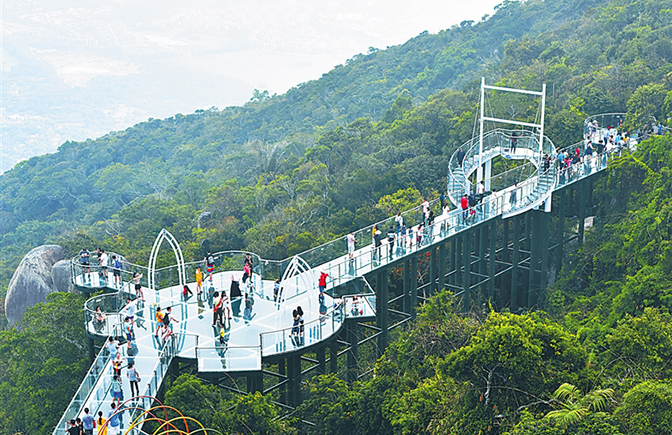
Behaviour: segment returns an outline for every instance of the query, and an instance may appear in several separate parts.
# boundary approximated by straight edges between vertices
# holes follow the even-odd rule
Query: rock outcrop
[[[51,270],[51,274],[52,280],[54,287],[54,291],[63,292],[72,292],[74,287],[72,282],[71,273],[71,259],[64,259],[59,261],[54,264]]]
[[[66,257],[66,251],[59,245],[44,245],[33,249],[23,258],[10,281],[5,302],[6,315],[9,322],[14,323],[20,320],[26,309],[40,302],[45,301],[48,294],[57,291],[52,275],[52,271],[55,264]],[[60,272],[56,271],[58,275],[60,280]]]

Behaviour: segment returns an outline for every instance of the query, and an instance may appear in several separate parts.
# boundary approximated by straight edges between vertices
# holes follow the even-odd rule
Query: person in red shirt
[[[319,298],[319,299],[321,303],[324,299],[324,293],[326,286],[326,281],[329,276],[322,268],[318,281],[318,285],[320,293]]]
[[[461,199],[461,207],[463,211],[462,218],[463,216],[463,220],[465,223],[468,216],[468,209],[469,207],[468,198],[466,194],[465,193]]]

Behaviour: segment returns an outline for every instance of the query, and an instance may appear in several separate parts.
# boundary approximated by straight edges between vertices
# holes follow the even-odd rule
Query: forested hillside
[[[372,156],[373,163],[353,162],[339,173],[330,172],[327,182],[330,194],[339,191],[337,178],[342,174],[352,176],[355,165],[361,181],[373,176],[373,186],[364,187],[372,194],[360,197],[359,207],[377,201],[381,194],[394,192],[403,183],[374,185],[384,169],[423,156],[444,155],[471,134],[473,100],[468,83],[485,72],[491,82],[502,77],[502,62],[515,40],[524,46],[523,60],[538,54],[539,46],[527,48],[529,38],[536,38],[542,32],[565,26],[600,2],[567,0],[558,2],[502,2],[495,15],[477,23],[467,22],[436,35],[422,34],[402,45],[358,55],[315,81],[304,83],[282,95],[270,97],[262,92],[244,107],[231,107],[221,111],[214,109],[162,120],[152,120],[92,141],[63,144],[57,153],[24,161],[0,179],[0,295],[20,257],[35,245],[62,237],[70,239],[79,232],[102,238],[112,236],[131,237],[138,218],[131,209],[146,210],[146,218],[160,225],[143,226],[140,232],[149,238],[163,225],[172,226],[177,219],[183,229],[180,240],[202,243],[205,238],[220,247],[260,247],[255,225],[271,212],[281,213],[289,207],[311,220],[339,211],[357,212],[354,205],[337,203],[316,214],[308,199],[314,192],[297,192],[289,185],[281,196],[262,203],[251,198],[269,196],[270,190],[257,196],[257,191],[287,175],[293,185],[305,180],[311,165],[328,164],[319,157],[304,155],[307,149],[328,144],[350,128],[359,129],[362,123],[383,122],[358,142],[364,145],[372,135],[383,137],[387,147],[402,144],[407,151],[395,152],[393,158],[380,162],[381,155]],[[196,217],[218,193],[205,190],[225,184],[236,193],[235,213],[226,212],[227,237],[212,237],[206,232],[191,235]],[[395,128],[401,132],[390,134],[395,119],[403,122],[413,107],[421,106],[430,96],[445,88],[458,94],[444,93],[436,104],[446,106],[447,113],[437,112],[429,105],[410,116],[422,118],[422,111],[434,111],[433,124],[412,122]],[[146,261],[145,249],[128,246],[132,260]],[[353,148],[355,157],[382,149],[379,140],[371,149]],[[437,161],[430,178],[441,179],[445,169]],[[312,226],[311,240],[332,229]],[[340,233],[352,224],[347,217],[334,230]],[[273,252],[261,251],[264,255],[286,256],[284,247]],[[325,139],[326,133],[340,128],[342,132]],[[431,182],[420,189],[438,189]],[[296,235],[294,229],[280,231]],[[400,104],[389,108],[401,96]],[[450,117],[459,119],[447,124]],[[457,122],[466,124],[454,129]]]
[[[596,113],[628,111],[627,126],[637,127],[654,117],[669,124],[672,113],[672,0],[587,2],[555,1],[504,2],[494,17],[435,35],[421,35],[404,45],[357,57],[315,82],[304,84],[282,96],[260,97],[243,107],[150,121],[93,141],[64,144],[58,153],[25,161],[0,179],[3,280],[7,280],[17,259],[33,246],[51,240],[74,250],[81,244],[100,245],[144,264],[156,232],[165,227],[178,237],[189,258],[201,258],[205,249],[246,248],[269,257],[285,257],[418,202],[422,195],[436,195],[443,187],[448,159],[458,145],[471,137],[478,98],[478,78],[484,74],[490,83],[537,89],[548,83],[546,131],[558,147],[581,140],[583,118]],[[453,313],[450,296],[442,292],[425,304],[417,322],[400,333],[375,366],[375,376],[351,386],[333,377],[315,377],[307,387],[311,398],[290,418],[282,421],[267,397],[234,398],[185,374],[166,393],[166,402],[224,431],[264,433],[390,434],[394,433],[550,435],[569,434],[672,434],[672,333],[670,288],[672,219],[672,138],[670,134],[641,143],[637,152],[614,161],[594,192],[596,223],[585,244],[568,259],[549,294],[546,312],[520,314],[477,312],[467,317]],[[76,345],[82,317],[67,310],[82,303],[73,295],[55,295],[53,301],[30,310],[22,331],[0,331],[0,404],[0,434],[38,433],[59,419],[54,409],[64,409],[76,382],[59,368],[66,365],[81,377],[86,353]],[[36,359],[30,348],[56,341],[62,328],[71,348],[44,348],[54,354],[35,366],[27,363]],[[318,424],[313,427],[298,423],[301,418]],[[35,416],[46,403],[48,412]]]

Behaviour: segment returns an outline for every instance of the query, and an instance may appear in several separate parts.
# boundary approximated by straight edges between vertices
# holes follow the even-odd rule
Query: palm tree
[[[558,419],[560,423],[566,426],[573,424],[579,421],[591,412],[602,411],[606,406],[607,401],[613,394],[613,389],[603,389],[593,390],[582,396],[579,389],[573,385],[568,383],[564,383],[554,392],[553,396],[554,402],[559,404],[560,408],[549,412],[545,417],[548,419]]]

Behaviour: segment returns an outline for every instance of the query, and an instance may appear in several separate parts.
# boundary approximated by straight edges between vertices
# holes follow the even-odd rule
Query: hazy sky
[[[249,100],[254,88],[280,94],[300,83],[317,78],[357,53],[364,53],[372,46],[380,49],[402,43],[426,30],[433,33],[468,19],[478,21],[483,15],[491,13],[500,0],[455,1],[346,0],[335,2],[297,0],[197,1],[147,0],[2,0],[1,93],[2,147],[0,151],[0,173],[21,159],[54,150],[66,140],[80,140],[97,137],[109,131],[123,129],[150,117],[161,118],[202,108],[240,105]]]

